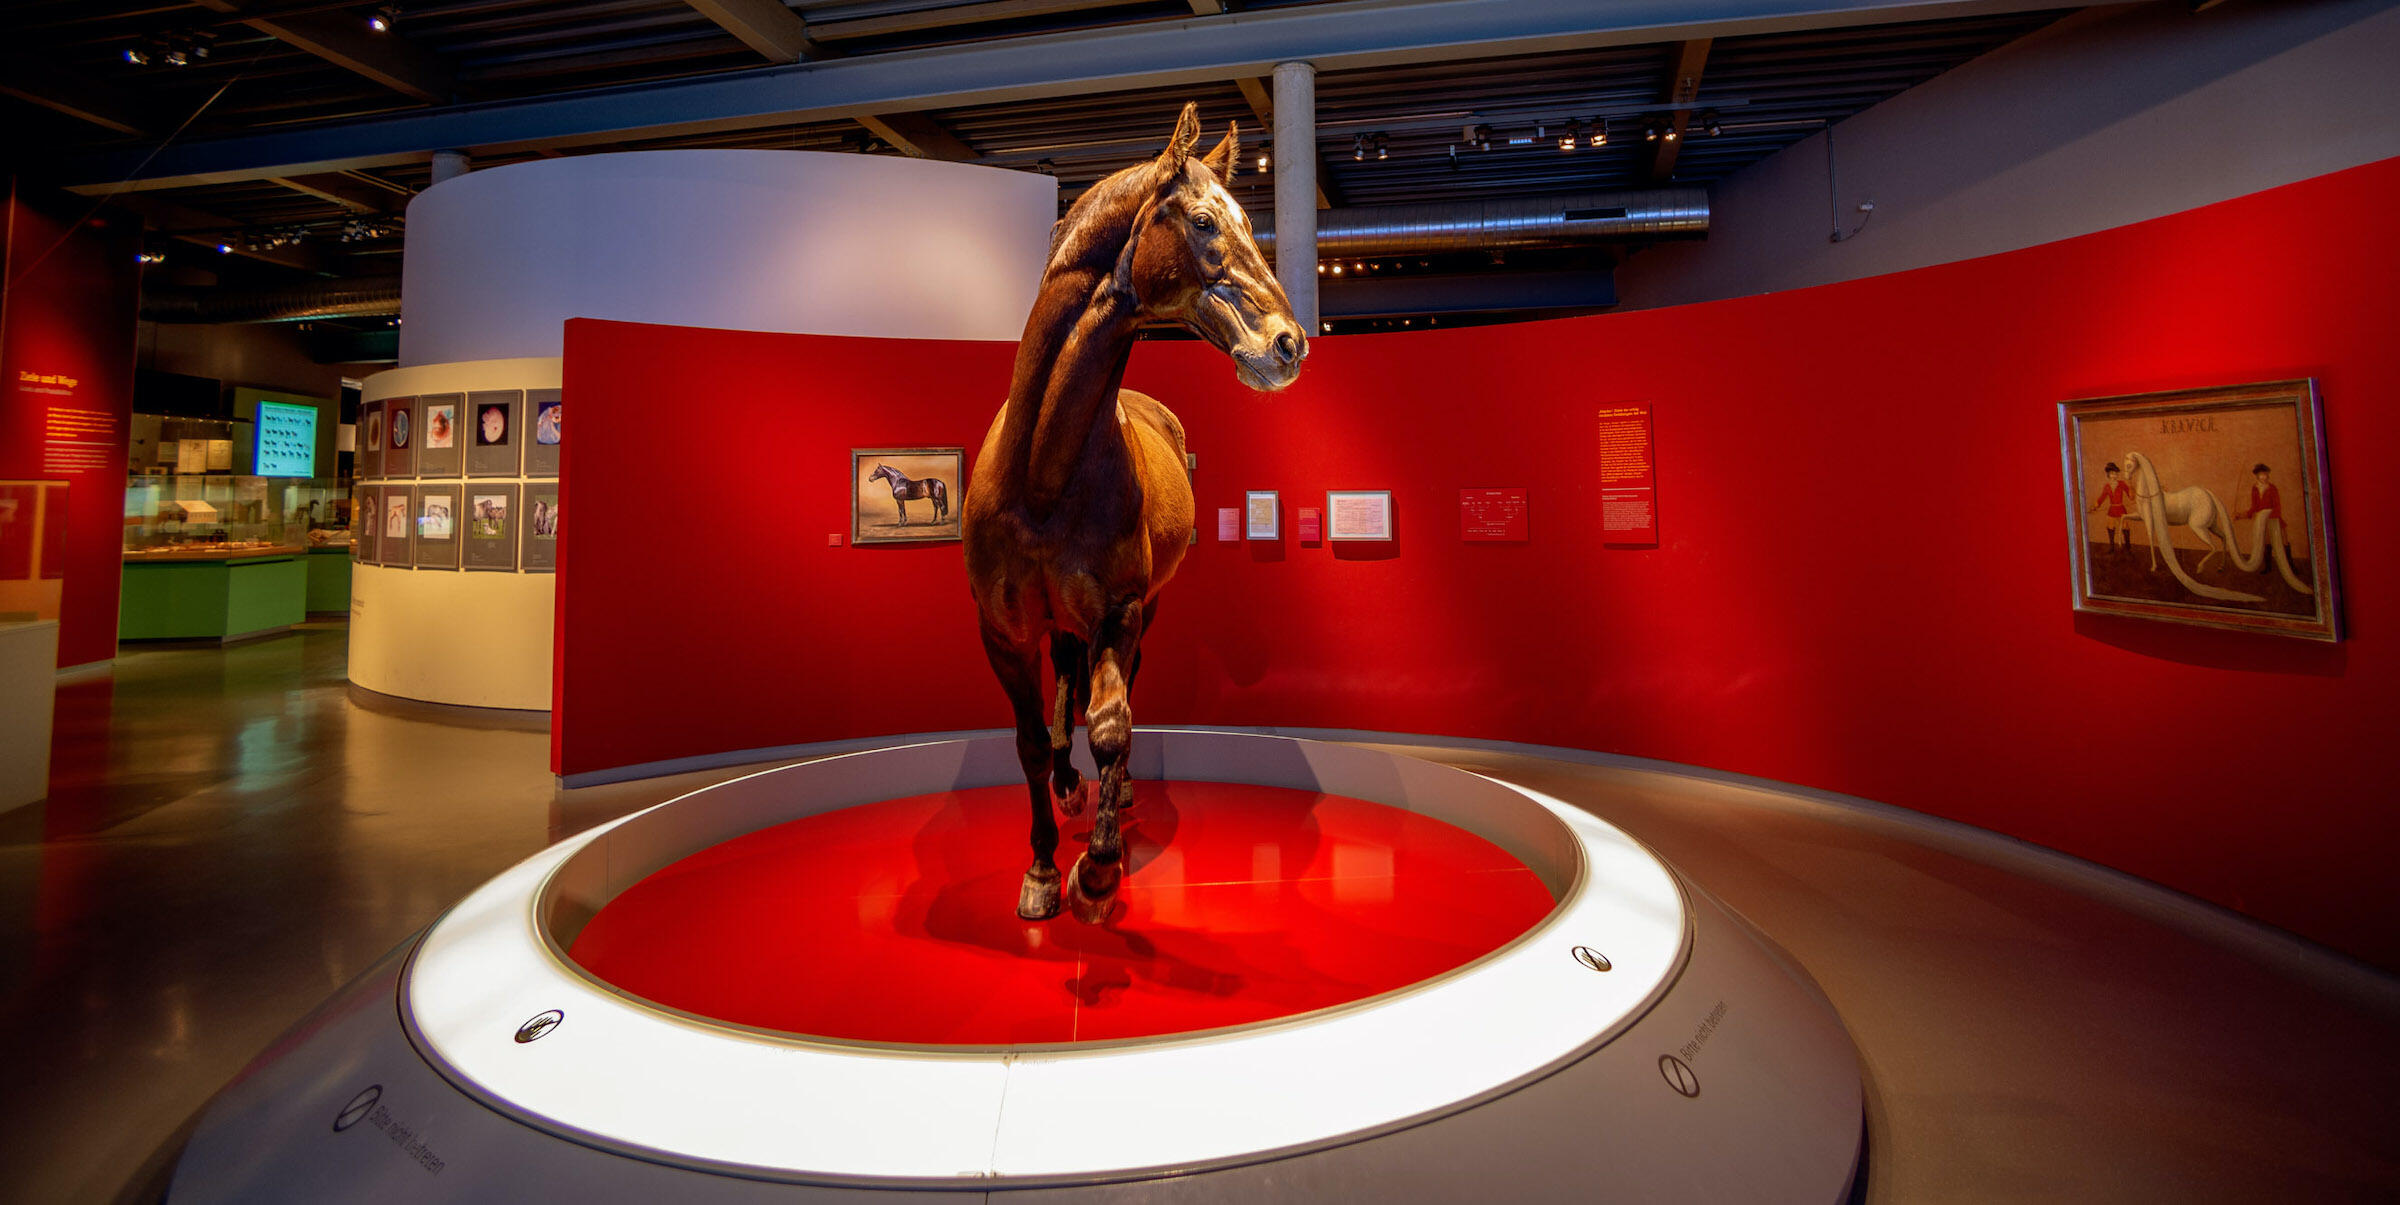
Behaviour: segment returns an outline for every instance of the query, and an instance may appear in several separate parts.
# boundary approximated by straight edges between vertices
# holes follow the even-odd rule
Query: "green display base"
[[[305,620],[310,567],[297,557],[281,555],[262,558],[172,563],[130,563],[124,566],[120,619],[120,640],[205,638],[231,640],[290,627]]]
[[[352,575],[352,559],[350,550],[345,547],[337,549],[312,549],[306,560],[306,588],[305,609],[310,614],[347,613],[350,607]]]

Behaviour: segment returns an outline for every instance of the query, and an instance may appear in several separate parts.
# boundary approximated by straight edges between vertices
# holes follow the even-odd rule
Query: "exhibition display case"
[[[124,574],[120,606],[120,639],[231,639],[274,632],[301,621],[310,610],[334,611],[347,609],[350,503],[346,486],[337,480],[210,475],[137,475],[129,480],[125,497]]]

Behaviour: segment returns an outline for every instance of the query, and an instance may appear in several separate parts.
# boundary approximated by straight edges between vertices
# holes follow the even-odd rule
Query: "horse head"
[[[1085,195],[1115,198],[1136,212],[1115,264],[1114,285],[1137,300],[1142,316],[1179,323],[1234,359],[1237,378],[1253,389],[1280,390],[1295,380],[1308,353],[1308,337],[1255,241],[1246,212],[1226,188],[1241,152],[1237,123],[1230,123],[1222,141],[1204,157],[1193,155],[1201,133],[1196,105],[1186,104],[1166,150],[1155,160],[1120,171]]]

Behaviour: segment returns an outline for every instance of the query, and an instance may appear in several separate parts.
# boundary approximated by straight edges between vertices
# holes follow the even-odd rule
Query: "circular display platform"
[[[1015,885],[1026,863],[1023,783],[1006,736],[909,744],[793,765],[715,785],[570,838],[499,875],[279,1042],[213,1102],[176,1167],[175,1201],[494,1199],[824,1201],[1040,1188],[1042,1200],[1700,1199],[1841,1201],[1857,1168],[1863,1097],[1854,1051],[1821,992],[1769,942],[1602,819],[1538,792],[1378,749],[1241,733],[1141,730],[1135,745],[1134,859],[1121,912],[1100,926],[1014,918]]]
[[[505,1115],[648,1158],[828,1183],[957,1184],[963,1178],[1026,1184],[1069,1183],[1206,1167],[1350,1140],[1465,1107],[1574,1059],[1641,1014],[1683,962],[1688,917],[1677,883],[1648,852],[1589,814],[1467,772],[1353,747],[1226,733],[1147,731],[1135,746],[1134,777],[1152,784],[1244,783],[1361,800],[1459,829],[1507,851],[1556,902],[1530,931],[1461,967],[1357,1003],[1227,1030],[1084,1047],[900,1046],[757,1030],[662,1007],[596,978],[567,954],[605,908],[659,870],[776,825],[898,799],[986,787],[1025,789],[1011,740],[993,738],[898,747],[789,766],[706,788],[566,841],[479,889],[430,930],[409,971],[402,1010],[429,1062]],[[1031,855],[1002,842],[959,872],[1015,877]],[[518,1041],[522,1021],[554,1013],[538,1044]],[[996,883],[993,907],[1014,911]],[[1597,952],[1600,971],[1574,951]]]
[[[1058,1045],[1152,1037],[1244,1025],[1346,1004],[1428,980],[1492,952],[1537,925],[1556,903],[1535,873],[1502,848],[1450,823],[1385,805],[1311,791],[1233,783],[1139,783],[1137,806],[1123,813],[1130,875],[1106,924],[1022,920],[1014,913],[1019,876],[1029,859],[1023,784],[931,793],[809,816],[728,840],[656,871],[605,905],[575,938],[569,954],[594,977],[624,992],[695,1017],[772,1031],[866,1042],[940,1046]],[[1066,822],[1057,864],[1069,867],[1088,838],[1090,814]]]

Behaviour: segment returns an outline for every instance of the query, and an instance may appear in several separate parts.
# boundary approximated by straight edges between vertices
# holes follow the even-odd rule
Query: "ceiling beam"
[[[824,57],[824,50],[811,36],[805,19],[778,0],[686,0],[690,7],[705,16],[771,62],[790,63]]]
[[[915,10],[817,22],[816,37],[827,42],[947,29],[975,24],[1147,3],[1152,0],[986,0],[982,2],[921,7]]]
[[[253,250],[243,247],[238,232],[242,224],[220,216],[152,196],[125,196],[113,202],[142,216],[151,231],[185,242],[212,249],[221,244],[233,248],[228,254],[326,276],[347,275],[353,270],[346,256],[304,243],[268,250]]]
[[[1670,134],[1655,145],[1646,183],[1653,186],[1662,185],[1670,181],[1682,146],[1688,134],[1691,111],[1689,107],[1694,103],[1713,39],[1701,38],[1683,41],[1677,48],[1669,80],[1667,103],[1675,107],[1667,118]]]
[[[141,136],[156,123],[154,117],[136,97],[106,85],[12,55],[0,64],[0,93],[121,134]]]
[[[829,57],[832,53],[812,39],[806,20],[778,0],[685,0],[691,6],[770,61],[785,64]],[[907,112],[886,115],[860,115],[855,120],[872,134],[912,157],[958,162],[978,160],[978,152],[927,115]]]
[[[451,147],[498,153],[745,129],[960,106],[1214,82],[1264,74],[1280,61],[1307,60],[1327,71],[1774,32],[2031,11],[2054,7],[2057,0],[1331,0],[1321,3],[858,56],[616,87],[283,127],[167,146],[145,165],[142,154],[100,153],[66,164],[66,179],[86,189],[130,179],[133,187],[178,187],[409,162]]]
[[[982,158],[977,151],[930,117],[921,113],[897,113],[881,116],[862,115],[855,120],[879,138],[912,157],[957,162],[971,162]]]
[[[242,24],[412,98],[438,104],[450,99],[454,85],[448,69],[435,57],[394,32],[376,33],[354,14],[339,11],[244,18]],[[201,8],[241,17],[245,6],[236,0],[191,0]]]
[[[386,212],[401,208],[412,194],[406,189],[360,178],[356,173],[323,173],[301,176],[269,177],[268,182],[339,205],[353,212]]]

